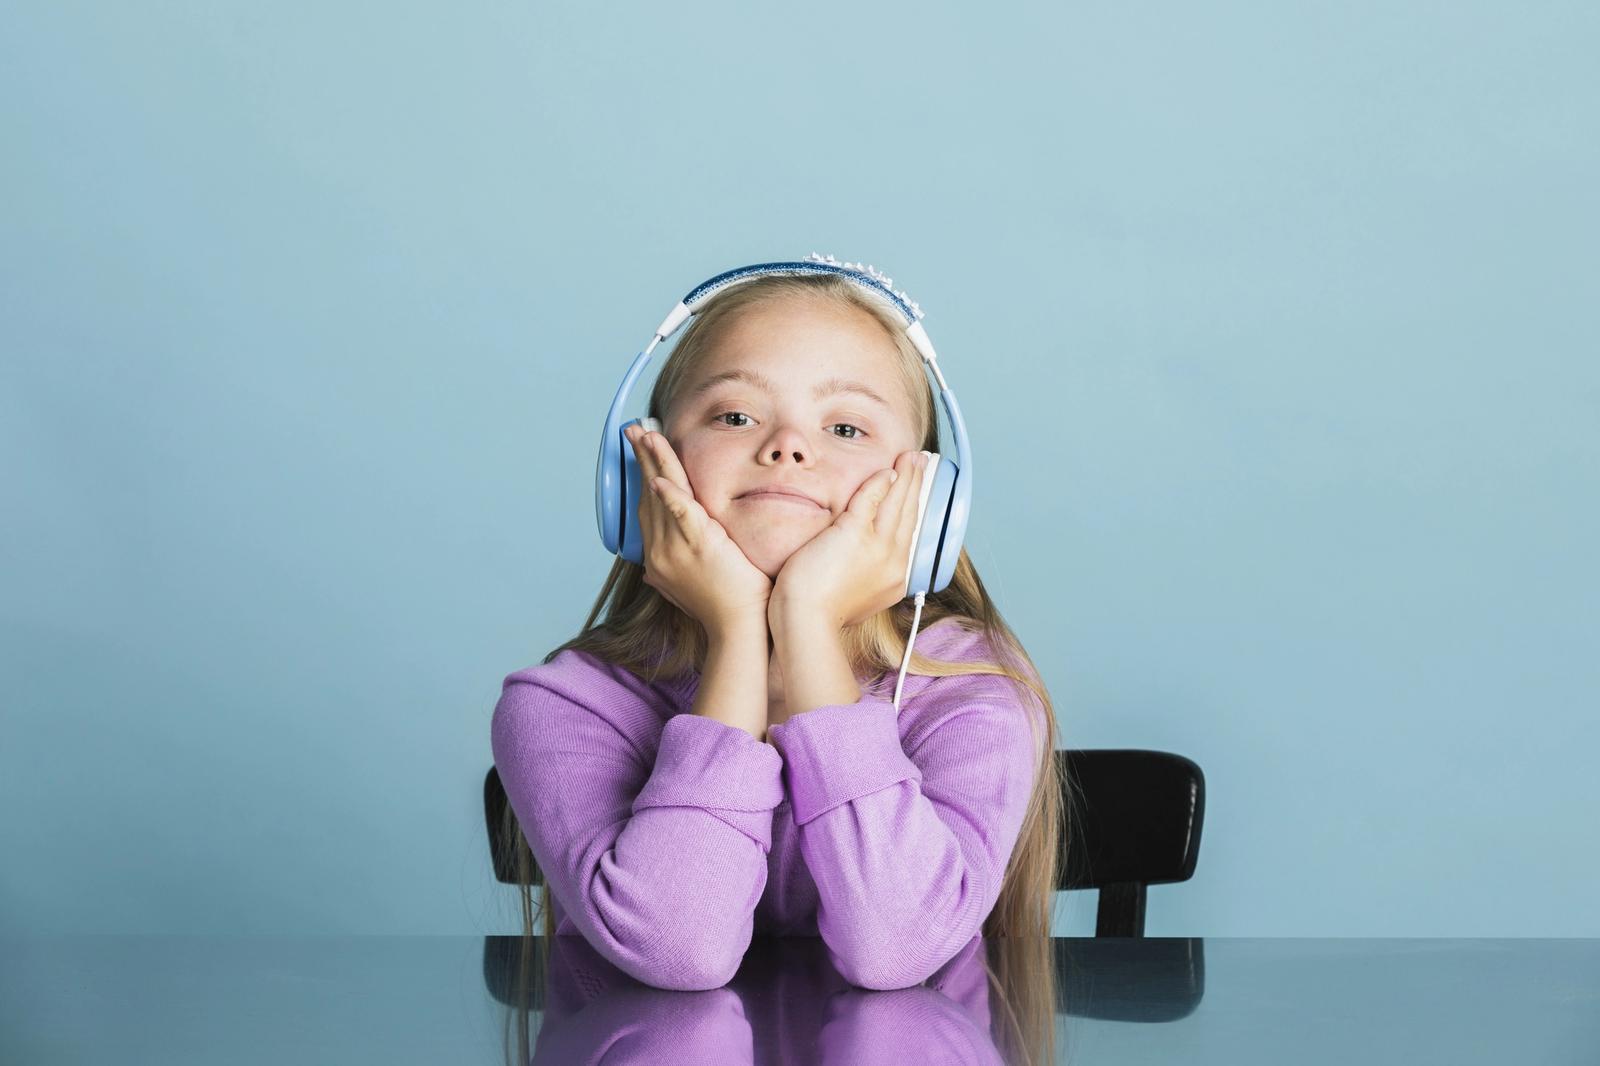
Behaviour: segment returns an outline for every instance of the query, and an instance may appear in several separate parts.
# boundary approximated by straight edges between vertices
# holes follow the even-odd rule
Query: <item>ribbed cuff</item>
[[[769,729],[767,734],[782,756],[784,775],[796,824],[804,824],[831,809],[904,780],[922,781],[921,771],[903,751],[898,730],[898,712],[891,701],[865,698],[853,704],[827,705],[803,712]]]
[[[686,712],[672,716],[663,727],[653,771],[631,806],[633,814],[650,807],[686,807],[703,809],[747,835],[770,852],[773,811],[783,799],[782,758],[775,749],[744,730],[703,715]]]

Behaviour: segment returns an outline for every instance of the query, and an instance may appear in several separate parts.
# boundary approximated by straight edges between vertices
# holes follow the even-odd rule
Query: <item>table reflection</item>
[[[661,992],[632,982],[595,957],[580,937],[523,950],[519,937],[194,935],[0,937],[0,1063],[284,1064],[301,1062],[526,1064],[565,1060],[761,1062],[876,1061],[941,1062],[1182,1063],[1186,1066],[1345,1063],[1560,1064],[1600,1061],[1600,939],[1059,938],[1032,951],[1023,941],[974,944],[921,987],[883,992],[851,988],[834,972],[818,937],[757,940],[733,983],[709,992]]]
[[[974,938],[923,985],[885,992],[854,987],[834,969],[820,938],[757,938],[733,980],[719,989],[696,992],[661,990],[641,983],[614,966],[579,936],[560,936],[550,940],[492,936],[485,943],[485,977],[494,996],[511,1009],[507,1029],[507,1062],[566,1063],[886,1063],[1030,1064],[1054,1062],[1055,1014],[1071,999],[1083,1013],[1126,1020],[1171,1020],[1193,1009],[1203,982],[1201,943],[1187,938],[1112,942]]]

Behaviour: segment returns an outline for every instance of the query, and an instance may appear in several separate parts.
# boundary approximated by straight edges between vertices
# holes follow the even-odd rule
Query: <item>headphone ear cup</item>
[[[613,434],[609,428],[616,416],[614,409],[608,416],[597,461],[595,505],[599,534],[607,551],[636,564],[643,564],[643,545],[638,510],[646,490],[635,450],[625,435],[629,427],[639,423],[648,431],[662,432],[661,421],[648,417],[623,422]]]
[[[595,508],[597,531],[607,552],[617,554],[622,548],[624,484],[626,441],[616,423],[617,414],[614,408],[608,415],[604,424],[595,468]]]
[[[644,484],[644,478],[635,449],[624,436],[623,440],[626,465],[624,480],[626,495],[625,524],[621,556],[628,561],[642,565],[644,549],[639,514],[639,508],[648,489]],[[639,424],[647,432],[662,432],[662,423],[657,419],[646,416],[628,424]]]
[[[913,536],[905,594],[908,598],[919,592],[928,593],[938,590],[931,587],[937,561],[951,487],[957,467],[937,453],[924,452],[930,459],[924,472],[917,529]]]
[[[940,592],[950,584],[961,554],[970,510],[971,476],[953,462],[946,459],[943,465],[948,468],[948,476],[940,482],[942,506],[939,522],[941,531],[936,551],[937,561],[930,575],[931,583],[930,592]]]

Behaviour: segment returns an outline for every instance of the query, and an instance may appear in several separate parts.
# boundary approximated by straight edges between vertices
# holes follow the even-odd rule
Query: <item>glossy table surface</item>
[[[757,939],[730,984],[705,991],[660,991],[628,978],[576,937],[349,937],[75,936],[0,939],[0,1063],[543,1063],[1004,1063],[1042,1061],[1086,1063],[1449,1063],[1600,1064],[1600,939],[1438,939],[1061,938],[1040,942],[974,940],[926,983],[903,990],[858,990],[838,976],[817,938]]]

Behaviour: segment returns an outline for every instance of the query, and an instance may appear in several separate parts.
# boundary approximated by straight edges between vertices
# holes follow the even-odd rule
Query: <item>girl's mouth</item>
[[[820,509],[820,506],[807,498],[790,494],[771,492],[756,492],[746,494],[736,499],[743,501],[764,501],[785,502],[799,505],[809,509]]]

